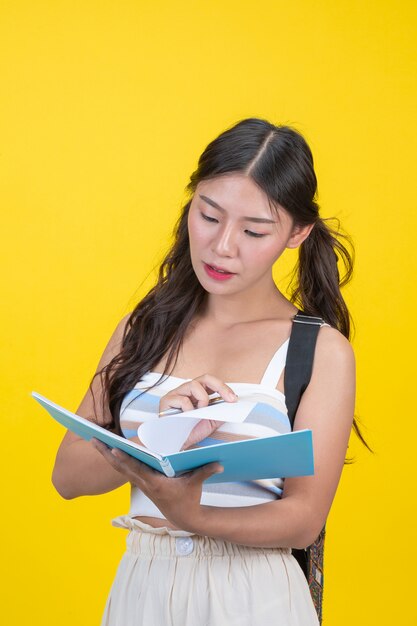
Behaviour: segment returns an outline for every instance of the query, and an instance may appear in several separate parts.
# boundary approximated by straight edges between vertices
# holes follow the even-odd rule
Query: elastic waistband
[[[291,548],[266,548],[243,546],[219,539],[197,535],[181,530],[173,530],[166,527],[160,528],[155,528],[140,521],[127,516],[123,516],[112,520],[114,526],[125,528],[130,531],[127,538],[127,551],[131,553],[151,557],[155,556],[164,557],[210,557],[239,556],[247,558],[261,555],[282,554],[291,554]]]
[[[191,536],[194,534],[187,531],[181,530],[176,530],[166,527],[154,527],[143,522],[128,515],[124,515],[113,519],[112,524],[113,526],[126,529],[132,531],[136,531],[158,535],[169,535],[173,537],[180,537]]]

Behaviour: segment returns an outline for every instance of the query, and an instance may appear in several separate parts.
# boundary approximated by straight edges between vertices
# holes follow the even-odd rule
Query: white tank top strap
[[[289,337],[278,349],[273,356],[266,369],[260,384],[275,389],[281,376],[283,370],[285,366],[288,347],[289,341]]]
[[[289,342],[289,337],[278,349],[273,356],[266,369],[262,379],[261,384],[276,389],[277,385],[285,366]],[[323,322],[320,327],[326,326],[331,327],[328,323]]]

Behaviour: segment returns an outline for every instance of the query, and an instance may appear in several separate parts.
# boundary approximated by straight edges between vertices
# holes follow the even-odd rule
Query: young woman
[[[355,381],[354,355],[349,340],[349,315],[341,294],[336,252],[346,263],[348,277],[353,269],[348,252],[320,217],[315,199],[317,186],[311,151],[302,136],[290,127],[274,125],[262,119],[244,119],[208,144],[186,189],[191,193],[178,222],[173,245],[161,267],[157,284],[116,329],[100,361],[96,374],[77,412],[133,439],[138,424],[147,419],[158,419],[158,411],[174,408],[184,410],[206,406],[213,392],[229,403],[246,392],[262,392],[281,416],[271,428],[281,433],[290,430],[285,403],[284,370],[288,340],[298,308],[325,321],[318,334],[311,379],[297,410],[293,429],[312,429],[315,460],[315,476],[285,479],[282,496],[275,481],[203,484],[207,478],[223,468],[213,463],[179,478],[167,478],[117,450],[111,450],[97,441],[87,442],[67,431],[58,452],[52,481],[63,498],[108,492],[129,481],[133,487],[130,513],[114,520],[114,524],[129,529],[127,551],[120,564],[103,616],[102,626],[151,624],[155,626],[238,625],[317,625],[318,621],[305,577],[290,550],[311,545],[325,524],[343,466],[354,413]],[[290,302],[275,286],[271,268],[287,248],[299,248],[298,285]],[[185,444],[185,448],[222,429],[220,422],[201,420]]]

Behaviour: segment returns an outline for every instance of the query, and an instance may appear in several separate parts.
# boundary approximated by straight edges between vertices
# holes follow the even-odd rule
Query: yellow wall
[[[357,252],[356,275],[346,295],[356,322],[354,342],[358,366],[357,412],[366,424],[365,434],[377,453],[373,457],[352,441],[357,463],[346,468],[328,524],[325,608],[326,626],[414,624],[417,616],[414,594],[415,562],[415,463],[416,412],[413,401],[416,315],[415,278],[415,156],[416,152],[415,95],[416,10],[414,1],[237,1],[45,1],[2,0],[0,12],[1,109],[0,114],[1,264],[3,272],[1,318],[2,454],[2,624],[97,624],[124,544],[125,532],[111,528],[109,519],[128,510],[128,489],[100,497],[63,501],[49,482],[53,459],[63,432],[28,395],[34,389],[73,410],[77,407],[113,327],[152,283],[152,269],[166,249],[174,219],[184,198],[184,187],[201,151],[216,134],[243,117],[258,116],[297,126],[310,142],[317,167],[322,215],[337,215],[355,240]]]

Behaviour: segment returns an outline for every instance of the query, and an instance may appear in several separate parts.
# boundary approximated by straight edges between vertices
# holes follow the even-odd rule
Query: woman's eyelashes
[[[251,237],[257,238],[261,238],[267,235],[265,234],[267,233],[259,233],[245,229],[244,233]],[[215,218],[201,212],[201,215],[204,220],[210,223],[218,223],[218,219]]]
[[[259,238],[264,237],[267,235],[264,233],[256,233],[252,231],[246,230],[245,229],[245,234],[247,234],[249,236]]]
[[[201,214],[202,218],[209,222],[216,223],[214,222],[218,222],[218,220],[217,219],[207,215],[201,212]]]

